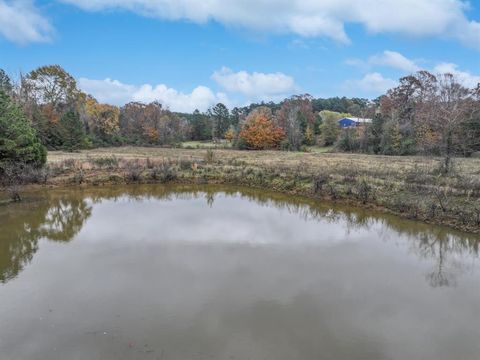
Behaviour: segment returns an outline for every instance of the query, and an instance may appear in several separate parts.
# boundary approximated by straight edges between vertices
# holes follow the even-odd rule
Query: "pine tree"
[[[85,133],[83,124],[80,119],[79,114],[73,111],[69,111],[63,115],[60,121],[60,125],[62,126],[62,131],[64,135],[63,140],[63,147],[71,151],[81,148],[85,142]]]
[[[36,166],[42,166],[46,160],[46,150],[40,142],[36,132],[32,127],[22,111],[5,92],[0,90],[0,173],[7,165],[28,164]]]

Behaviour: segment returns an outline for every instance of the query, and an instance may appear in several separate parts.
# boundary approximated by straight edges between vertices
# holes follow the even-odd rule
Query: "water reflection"
[[[238,188],[205,186],[201,187],[148,185],[146,186],[100,188],[77,190],[54,190],[32,194],[27,202],[0,207],[0,282],[4,283],[17,276],[31,260],[38,248],[39,239],[44,238],[53,241],[68,242],[78,234],[90,216],[95,205],[108,200],[115,202],[126,198],[130,201],[138,202],[154,200],[170,201],[200,199],[204,198],[207,206],[211,208],[215,206],[216,195],[220,193],[227,197],[239,197],[266,207],[273,207],[295,215],[307,221],[320,221],[340,225],[347,235],[358,230],[370,232],[383,242],[395,242],[400,237],[408,239],[410,251],[423,260],[433,262],[433,268],[424,276],[431,287],[441,287],[456,286],[459,275],[469,270],[465,264],[476,262],[479,255],[479,236],[453,231],[446,228],[409,221],[393,216],[370,211],[331,204],[321,204],[302,198],[296,198],[280,194],[244,188],[239,191]],[[466,257],[473,261],[465,261]]]
[[[153,186],[134,186],[50,191],[31,194],[25,203],[0,208],[0,356],[1,360],[114,359],[263,359],[288,360],[333,359],[338,360],[411,359],[442,360],[478,358],[480,330],[476,315],[480,309],[479,273],[474,267],[478,260],[478,237],[362,209],[356,209],[254,190],[223,187]]]
[[[62,197],[54,193],[44,194],[41,200],[31,200],[24,203],[0,207],[0,282],[4,283],[13,278],[31,261],[33,256],[38,249],[38,239],[44,238],[54,241],[67,242],[74,238],[90,215],[93,207],[83,198],[74,196]]]

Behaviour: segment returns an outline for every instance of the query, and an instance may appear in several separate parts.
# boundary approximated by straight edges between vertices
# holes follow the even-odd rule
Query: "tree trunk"
[[[451,159],[452,151],[452,136],[451,132],[448,132],[446,139],[445,154],[443,170],[444,174],[448,174],[450,172],[452,164],[452,157]]]

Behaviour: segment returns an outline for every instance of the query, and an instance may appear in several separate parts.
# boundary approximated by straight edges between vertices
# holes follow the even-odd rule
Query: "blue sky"
[[[60,0],[54,1],[0,0],[0,67],[15,76],[21,71],[25,73],[43,64],[59,64],[74,76],[82,89],[91,93],[101,101],[121,105],[131,100],[146,101],[159,100],[174,110],[190,111],[196,108],[204,110],[219,100],[233,106],[261,100],[278,100],[296,93],[309,93],[316,97],[344,96],[376,97],[395,84],[398,78],[419,69],[425,69],[435,72],[453,72],[469,87],[480,81],[480,3],[476,1],[464,2],[457,0],[287,0],[116,0]]]

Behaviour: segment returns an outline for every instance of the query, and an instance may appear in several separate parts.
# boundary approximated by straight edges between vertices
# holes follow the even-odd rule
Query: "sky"
[[[15,78],[42,65],[59,64],[76,78],[80,88],[96,97],[99,101],[119,105],[132,101],[150,102],[156,100],[175,111],[205,110],[219,101],[230,107],[261,101],[278,101],[294,94],[309,94],[315,97],[341,96],[375,98],[397,84],[399,78],[422,69],[437,73],[454,73],[466,86],[473,87],[480,82],[480,0],[310,0],[0,0],[0,67]]]

